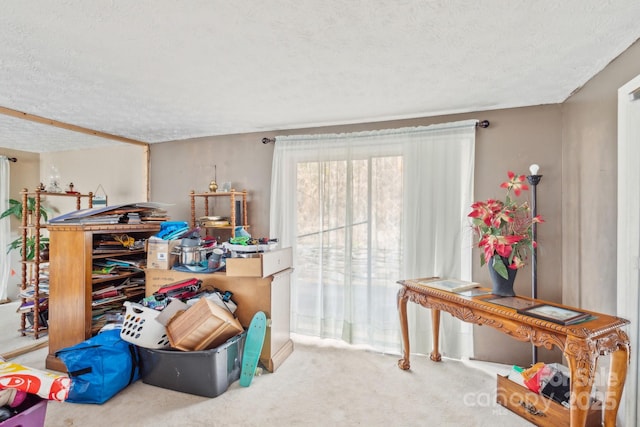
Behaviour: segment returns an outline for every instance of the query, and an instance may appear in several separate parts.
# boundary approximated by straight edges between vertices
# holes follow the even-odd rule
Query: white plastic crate
[[[123,324],[120,333],[120,337],[124,340],[138,346],[153,349],[161,349],[169,347],[169,340],[167,335],[166,326],[168,319],[174,315],[177,311],[186,309],[186,305],[178,300],[172,300],[163,311],[160,311],[146,307],[140,304],[127,301],[123,303],[126,309]]]

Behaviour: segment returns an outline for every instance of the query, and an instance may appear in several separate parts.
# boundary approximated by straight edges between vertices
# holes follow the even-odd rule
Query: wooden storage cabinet
[[[92,279],[93,262],[95,257],[104,257],[104,255],[95,255],[93,250],[94,238],[100,235],[120,235],[125,234],[137,240],[145,239],[158,232],[161,227],[157,224],[140,224],[130,225],[126,224],[108,225],[56,225],[48,225],[50,240],[50,262],[49,327],[49,351],[46,361],[46,368],[66,372],[65,364],[54,356],[56,351],[76,344],[90,338],[92,334],[92,298],[93,284],[98,281]],[[132,251],[123,251],[119,253],[113,253],[108,256],[114,258],[131,255]],[[144,256],[144,249],[140,253]]]
[[[254,314],[259,311],[263,311],[268,319],[268,325],[260,358],[260,363],[270,372],[274,372],[293,351],[293,342],[290,337],[290,278],[292,269],[288,269],[264,278],[252,277],[235,277],[219,274],[217,279],[214,283],[216,287],[224,291],[228,290],[233,293],[233,299],[238,304],[237,316],[243,327],[248,328]]]
[[[292,268],[281,272],[277,273],[272,276],[270,297],[270,317],[271,321],[267,331],[263,347],[265,348],[264,354],[261,354],[261,363],[266,366],[267,370],[271,372],[275,371],[293,351],[293,342],[290,337],[290,279]]]
[[[227,276],[248,277],[267,277],[292,266],[292,250],[289,246],[288,248],[272,250],[264,252],[251,254],[251,258],[226,258],[226,272]]]

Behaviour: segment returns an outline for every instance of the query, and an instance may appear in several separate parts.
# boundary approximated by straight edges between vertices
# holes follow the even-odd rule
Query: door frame
[[[636,348],[640,338],[639,316],[640,306],[640,173],[638,166],[640,162],[640,105],[640,74],[618,90],[618,161],[617,266],[617,314],[631,322],[627,329],[632,347]],[[638,377],[640,370],[640,360],[636,351],[632,350],[630,363],[625,386],[622,403],[619,414],[625,426],[633,426],[637,422],[639,410],[637,400],[640,385]]]

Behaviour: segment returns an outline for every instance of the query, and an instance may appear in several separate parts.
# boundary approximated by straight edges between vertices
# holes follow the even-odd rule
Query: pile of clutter
[[[232,292],[215,290],[201,290],[202,281],[196,278],[190,278],[163,286],[150,296],[145,298],[138,303],[125,302],[126,311],[121,329],[121,336],[124,340],[144,348],[155,349],[171,348],[187,351],[205,350],[217,347],[229,339],[245,331],[235,315],[238,306],[232,299]]]
[[[70,379],[64,375],[59,375],[31,368],[8,361],[0,357],[0,424],[7,420],[13,426],[40,426],[44,425],[47,401],[51,400],[64,401],[67,397],[70,387]]]
[[[154,269],[169,269],[182,272],[203,273],[225,272],[226,259],[264,252],[274,249],[277,245],[278,239],[266,238],[254,238],[241,226],[235,227],[234,234],[227,242],[219,241],[220,239],[202,233],[200,227],[189,228],[187,222],[175,221],[169,221],[161,223],[161,230],[155,235],[150,237],[147,242],[148,250],[147,268]]]
[[[152,294],[136,302],[128,301],[124,303],[125,313],[101,328],[98,334],[76,345],[58,350],[55,355],[65,364],[69,375],[58,375],[0,360],[0,423],[9,418],[19,419],[24,425],[43,426],[47,400],[54,400],[75,403],[103,403],[140,378],[147,384],[207,397],[215,397],[226,391],[231,383],[241,378],[240,384],[247,387],[255,373],[260,373],[253,363],[247,381],[242,361],[247,333],[236,316],[237,307],[231,292],[202,287],[202,280],[193,277],[165,285]],[[263,252],[276,246],[276,239],[253,239],[243,228],[237,229],[235,237],[221,244],[209,237],[201,238],[199,228],[189,229],[186,222],[162,222],[160,233],[149,240],[174,242],[174,255],[178,255],[179,261],[172,269],[197,273],[206,273],[224,270],[226,257],[242,257],[243,253]],[[251,353],[258,361],[262,340],[257,347],[252,339]]]
[[[141,378],[145,383],[178,391],[214,398],[227,390],[230,384],[240,378],[244,345],[247,334],[235,315],[238,306],[232,299],[232,293],[216,290],[202,289],[200,280],[193,278],[165,285],[152,295],[137,302],[125,302],[125,313],[120,324],[114,323],[105,326],[97,335],[76,345],[58,350],[55,355],[63,361],[68,371],[68,375],[59,375],[37,370],[0,359],[0,422],[14,417],[25,425],[39,426],[44,424],[47,399],[75,403],[104,403],[127,386]]]
[[[528,368],[524,368],[514,365],[508,375],[508,379],[522,386],[527,388],[534,393],[542,395],[568,408],[570,407],[570,374],[568,368],[563,365],[555,363],[547,364],[540,362]]]
[[[27,396],[26,392],[13,388],[9,388],[5,389],[0,389],[0,422],[10,418],[16,414],[11,411],[17,411],[15,408],[19,407],[25,400]]]
[[[233,294],[228,291],[202,289],[200,279],[190,278],[163,286],[150,296],[137,303],[125,302],[126,311],[119,336],[127,342],[135,345],[139,352],[142,381],[147,384],[182,392],[208,397],[215,397],[226,391],[231,384],[242,376],[246,379],[239,382],[248,387],[255,372],[255,365],[250,373],[243,364],[247,333],[236,316],[237,304],[232,300]],[[257,351],[259,355],[262,341]]]
[[[95,336],[75,346],[57,351],[55,355],[64,362],[71,378],[71,387],[66,401],[76,403],[103,403],[133,382],[140,378],[147,384],[198,395],[214,397],[226,391],[230,384],[240,378],[244,341],[247,335],[235,314],[237,307],[230,292],[202,289],[202,282],[194,277],[163,286],[153,294],[137,302],[125,301],[125,313],[120,324],[110,324]],[[102,371],[101,366],[110,366]]]

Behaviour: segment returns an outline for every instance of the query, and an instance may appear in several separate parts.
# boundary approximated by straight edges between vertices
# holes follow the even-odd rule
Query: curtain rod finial
[[[275,143],[275,138],[268,138],[264,137],[266,138],[262,138],[262,142],[263,144],[267,144],[272,142]]]
[[[490,122],[487,120],[481,120],[483,121],[479,121],[477,125],[478,126],[482,128],[488,128],[490,126]]]

